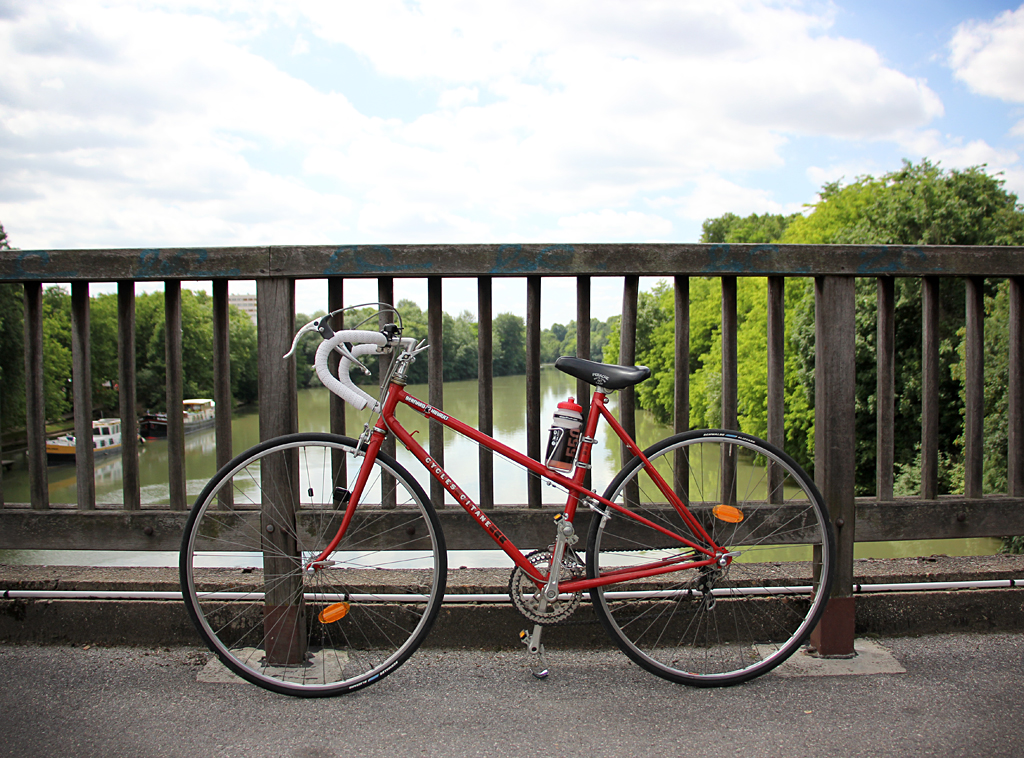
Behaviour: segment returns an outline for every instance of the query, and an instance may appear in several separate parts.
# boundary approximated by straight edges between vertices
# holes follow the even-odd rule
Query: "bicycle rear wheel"
[[[665,679],[698,686],[720,686],[740,683],[771,670],[796,651],[813,629],[829,597],[834,567],[834,538],[826,507],[811,479],[787,454],[756,438],[733,431],[707,430],[674,435],[643,452],[718,545],[734,554],[724,567],[714,564],[594,588],[590,595],[606,631],[634,662]],[[705,556],[652,527],[613,511],[592,521],[587,552],[588,577],[593,578],[660,560],[699,560]],[[665,529],[706,547],[666,501],[637,456],[613,479],[604,496]]]
[[[180,554],[180,578],[187,609],[201,636],[229,670],[256,685],[284,694],[304,696],[335,695],[365,686],[392,672],[414,652],[430,630],[443,600],[447,568],[444,538],[436,514],[419,484],[392,458],[378,453],[352,523],[328,562],[311,569],[310,565],[338,532],[352,485],[365,458],[356,454],[356,440],[327,434],[297,434],[275,438],[244,452],[220,470],[200,494],[189,516]]]

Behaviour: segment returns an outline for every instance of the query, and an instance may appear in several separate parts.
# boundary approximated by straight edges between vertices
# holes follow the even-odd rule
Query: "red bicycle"
[[[585,425],[570,402],[553,425],[548,457],[538,462],[406,392],[408,366],[427,347],[403,336],[400,317],[379,331],[356,329],[332,332],[329,315],[303,326],[294,340],[315,329],[322,337],[315,364],[318,377],[331,391],[372,417],[359,439],[321,433],[298,433],[270,439],[244,452],[221,469],[198,496],[188,520],[180,555],[181,584],[188,611],[203,639],[229,669],[254,684],[289,695],[327,696],[362,688],[391,673],[415,651],[430,630],[444,598],[447,569],[445,538],[433,506],[417,479],[380,448],[388,435],[395,436],[515,563],[509,581],[510,601],[534,626],[520,635],[538,661],[534,674],[544,676],[541,637],[544,626],[566,622],[588,593],[597,616],[615,643],[637,664],[665,679],[700,686],[732,685],[765,673],[794,653],[813,629],[829,597],[834,567],[834,537],[826,507],[812,480],[789,456],[766,442],[735,431],[703,430],[673,435],[641,451],[608,409],[607,394],[639,383],[651,373],[644,367],[609,365],[563,356],[555,367],[595,387]],[[553,520],[550,544],[523,552],[428,453],[395,416],[402,404],[510,460],[566,493],[565,505]],[[602,419],[633,456],[600,495],[584,485]],[[366,355],[393,356],[381,401],[354,385],[349,374]],[[581,507],[595,512],[584,550],[573,524]],[[332,353],[341,353],[336,376],[327,365]]]

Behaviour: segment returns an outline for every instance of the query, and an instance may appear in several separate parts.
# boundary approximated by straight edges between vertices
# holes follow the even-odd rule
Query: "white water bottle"
[[[549,433],[549,437],[545,461],[545,465],[550,469],[563,472],[571,470],[577,454],[583,421],[581,406],[575,403],[574,398],[570,397],[567,401],[558,404]]]

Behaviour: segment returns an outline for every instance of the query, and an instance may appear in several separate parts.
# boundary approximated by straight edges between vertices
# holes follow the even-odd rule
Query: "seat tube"
[[[580,440],[579,451],[577,455],[576,464],[572,479],[578,485],[582,486],[587,473],[591,469],[592,449],[596,441],[595,434],[600,415],[603,410],[605,394],[597,389],[593,396],[583,435]],[[574,518],[579,500],[578,492],[574,491],[569,494],[565,511],[566,516],[570,521]]]

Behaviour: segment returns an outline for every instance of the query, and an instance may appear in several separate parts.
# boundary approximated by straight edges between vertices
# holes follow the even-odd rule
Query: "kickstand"
[[[542,625],[536,624],[535,623],[532,634],[526,630],[520,631],[520,638],[522,643],[526,645],[529,653],[536,656],[535,665],[531,666],[531,672],[535,678],[544,679],[550,674],[545,662],[544,651],[544,647],[541,641]]]

